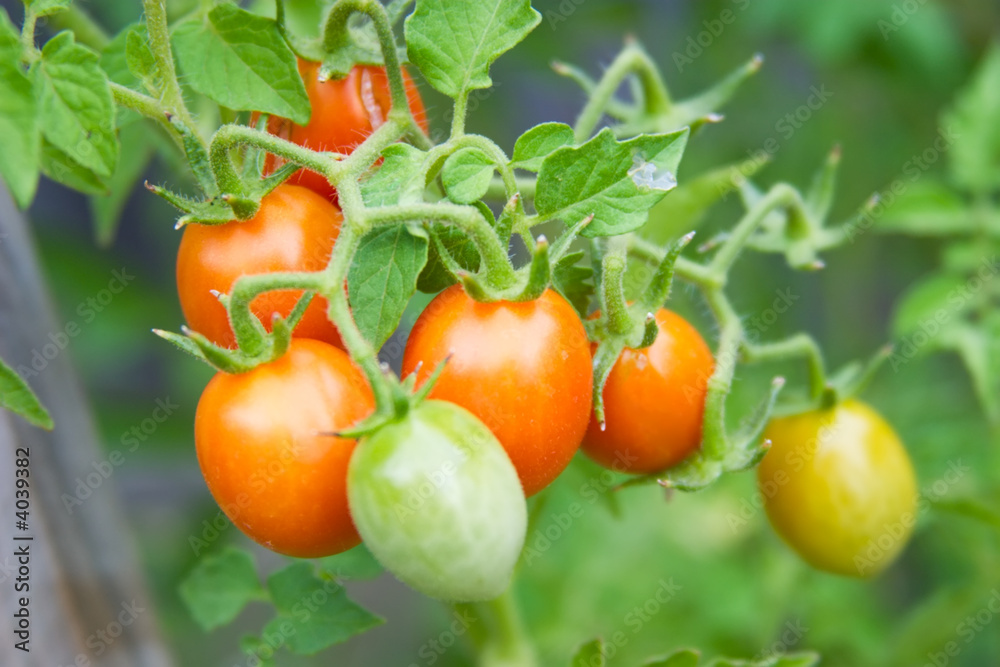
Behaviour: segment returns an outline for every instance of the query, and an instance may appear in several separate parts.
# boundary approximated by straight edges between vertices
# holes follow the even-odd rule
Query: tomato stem
[[[410,112],[395,38],[389,18],[383,5],[372,0],[339,0],[331,9],[327,17],[323,32],[323,40],[324,50],[329,53],[343,47],[350,38],[347,20],[355,13],[365,14],[371,19],[379,39],[389,85],[392,110],[410,116]]]
[[[656,65],[637,42],[630,41],[610,65],[592,92],[590,98],[578,117],[574,130],[576,143],[583,143],[593,134],[605,112],[614,100],[615,93],[629,75],[635,74],[639,76],[645,95],[646,109],[649,114],[662,115],[668,111],[672,104],[666,87]]]
[[[150,49],[156,61],[158,70],[162,78],[162,95],[164,107],[172,113],[179,116],[186,126],[197,132],[194,120],[186,106],[181,88],[177,78],[170,42],[166,11],[165,0],[143,0]]]
[[[468,605],[483,624],[485,632],[485,639],[480,648],[478,663],[479,667],[534,667],[537,663],[536,655],[524,629],[519,610],[510,587],[506,592],[494,600]]]

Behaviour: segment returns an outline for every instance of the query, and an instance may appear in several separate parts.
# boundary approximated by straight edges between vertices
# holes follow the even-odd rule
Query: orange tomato
[[[329,434],[355,424],[374,410],[374,397],[361,372],[342,350],[318,341],[297,338],[283,357],[238,375],[218,373],[208,384],[199,401],[195,422],[195,440],[199,464],[211,494],[230,520],[252,539],[273,551],[296,557],[321,557],[345,551],[361,542],[348,511],[346,474],[356,441],[335,437]]]
[[[592,417],[583,444],[583,451],[597,463],[621,472],[652,473],[661,471],[683,460],[699,447],[708,379],[715,368],[711,351],[697,330],[682,317],[666,309],[660,309],[655,317],[659,331],[653,345],[637,350],[626,348],[612,369],[604,389],[605,429]]]
[[[590,411],[592,382],[590,346],[583,326],[571,305],[557,293],[548,289],[539,299],[528,302],[476,303],[456,284],[438,295],[418,318],[407,342],[402,367],[404,376],[418,369],[418,382],[424,382],[442,360],[450,359],[429,396],[465,407],[487,425],[502,444],[518,472],[525,494],[530,496],[550,484],[568,464],[584,436]]]
[[[391,99],[386,71],[382,66],[356,65],[345,78],[320,82],[319,77],[320,63],[299,59],[298,65],[310,101],[312,112],[309,122],[302,127],[282,117],[270,117],[267,131],[302,146],[318,151],[350,153],[384,122],[391,107]],[[336,203],[336,195],[332,186],[321,174],[303,169],[294,173],[288,182],[304,186]],[[403,74],[410,109],[424,131],[428,131],[425,110],[417,88],[405,70]],[[268,155],[265,164],[265,172],[270,173],[284,162],[273,155]]]
[[[213,290],[228,294],[237,278],[243,275],[287,271],[317,271],[326,267],[343,218],[337,207],[308,189],[291,185],[281,185],[264,198],[256,215],[247,221],[235,221],[221,225],[187,225],[177,256],[177,283],[181,306],[189,326],[219,345],[232,348],[235,341],[226,310],[213,294]],[[336,345],[341,345],[335,326],[328,320],[326,299],[316,296],[310,304],[294,333],[297,337],[318,339]],[[258,295],[251,304],[252,311],[269,330],[273,313],[288,316],[301,294],[301,290],[279,290]]]

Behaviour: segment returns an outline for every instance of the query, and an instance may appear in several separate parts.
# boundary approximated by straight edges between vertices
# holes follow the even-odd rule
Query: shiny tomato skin
[[[342,350],[316,340],[294,339],[286,355],[243,374],[230,375],[220,372],[210,381],[199,400],[195,422],[195,440],[199,464],[211,494],[230,520],[253,540],[274,551],[291,556],[307,558],[327,556],[347,550],[361,542],[348,510],[346,473],[356,442],[328,435],[356,423],[374,411],[374,397],[361,372]]]
[[[639,473],[655,473],[675,465],[697,450],[701,442],[702,425],[708,380],[714,371],[714,360],[710,349],[698,331],[680,315],[666,309],[660,309],[655,316],[659,331],[652,345],[638,350],[626,348],[612,369],[604,389],[605,427],[603,431],[593,414],[582,447],[589,457],[601,465],[620,472]]]
[[[857,400],[848,400],[835,407],[772,420],[763,436],[771,441],[771,447],[758,468],[758,484],[770,522],[787,544],[814,567],[828,572],[855,577],[869,577],[885,569],[903,549],[912,531],[916,515],[917,483],[909,455],[891,426],[872,408]]]
[[[484,424],[462,407],[446,401],[427,400],[412,408],[404,418],[391,422],[360,441],[348,471],[348,495],[352,516],[364,541],[376,558],[400,580],[432,598],[464,602],[494,599],[506,590],[524,544],[527,520],[526,503],[516,470],[499,442]]]
[[[419,363],[418,384],[423,383],[445,357],[450,359],[429,396],[465,407],[487,425],[504,447],[517,470],[526,495],[530,496],[550,484],[570,462],[585,432],[590,411],[592,382],[590,343],[576,312],[563,297],[549,289],[536,301],[477,303],[456,284],[442,292],[428,305],[415,324],[406,346],[402,367],[404,376],[414,371]]]
[[[343,79],[319,80],[320,63],[299,59],[298,66],[308,94],[312,111],[309,122],[303,127],[281,117],[270,117],[267,131],[295,143],[315,150],[349,154],[375,130],[384,123],[391,106],[391,97],[385,67],[358,64]],[[324,176],[303,168],[292,175],[288,182],[304,186],[336,203],[336,192]],[[404,69],[403,74],[407,97],[411,111],[424,132],[428,131],[426,113],[417,87]],[[273,155],[268,155],[265,164],[265,173],[270,173],[284,162]]]
[[[247,221],[235,221],[221,225],[187,225],[178,252],[176,271],[180,303],[189,326],[223,347],[235,347],[235,340],[226,311],[211,290],[228,294],[237,278],[243,275],[287,271],[317,271],[326,267],[343,218],[337,207],[306,188],[286,184],[278,187],[263,199],[256,215]],[[310,304],[294,333],[296,337],[317,339],[340,346],[340,338],[335,327],[327,318],[327,299],[316,296]],[[258,295],[251,304],[253,313],[270,329],[273,313],[288,316],[301,294],[300,290],[279,290]]]

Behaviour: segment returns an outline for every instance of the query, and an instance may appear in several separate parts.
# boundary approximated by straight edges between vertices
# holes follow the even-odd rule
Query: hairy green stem
[[[671,104],[666,88],[655,64],[637,43],[629,43],[619,54],[605,72],[578,118],[574,130],[576,143],[581,143],[587,140],[593,133],[620,86],[630,74],[636,74],[640,77],[646,97],[647,108],[650,113],[661,114],[666,112]]]
[[[190,128],[192,132],[197,132],[196,124],[187,107],[178,81],[172,53],[166,13],[165,0],[143,0],[150,49],[157,63],[157,67],[163,81],[162,95],[165,108],[180,118],[182,122]]]
[[[183,151],[183,140],[177,128],[170,123],[166,111],[158,100],[116,83],[109,81],[109,86],[116,104],[137,112],[153,120],[164,129]]]
[[[496,234],[476,207],[459,205],[423,203],[402,206],[373,208],[366,211],[366,221],[373,225],[379,225],[408,222],[418,222],[423,220],[444,222],[457,226],[471,237],[481,255],[489,284],[498,289],[503,289],[511,286],[515,282],[516,274],[507,256],[507,251],[500,242]]]
[[[463,136],[464,134],[467,113],[468,95],[468,91],[462,90],[455,99],[454,106],[450,138],[453,140]]]
[[[814,339],[806,333],[800,333],[780,341],[757,344],[744,340],[742,346],[743,358],[750,363],[770,361],[778,361],[796,357],[804,357],[808,364],[810,383],[810,394],[811,398],[818,400],[826,390],[826,380],[825,365],[822,352]]]
[[[724,242],[708,267],[709,274],[721,284],[725,284],[725,278],[736,259],[745,247],[750,237],[758,228],[768,213],[778,208],[788,206],[802,206],[800,197],[797,191],[790,186],[783,184],[777,184],[770,189],[767,194],[744,215]]]
[[[395,39],[389,19],[384,6],[374,0],[339,0],[331,9],[325,23],[323,35],[325,51],[331,52],[344,46],[350,38],[348,30],[348,19],[355,13],[361,13],[369,16],[372,21],[379,39],[389,84],[392,110],[399,114],[409,115],[409,108]]]
[[[342,168],[336,154],[317,152],[274,135],[241,125],[231,124],[220,127],[212,138],[210,154],[213,170],[217,175],[233,169],[229,151],[239,145],[251,145],[317,172],[332,181],[339,177]]]
[[[362,369],[372,388],[376,401],[376,411],[388,413],[394,410],[394,394],[393,389],[379,363],[376,350],[361,332],[351,314],[348,299],[346,283],[348,272],[364,230],[348,218],[346,218],[336,242],[330,261],[324,272],[324,283],[320,291],[328,300],[328,315],[337,327],[346,348],[354,362]]]

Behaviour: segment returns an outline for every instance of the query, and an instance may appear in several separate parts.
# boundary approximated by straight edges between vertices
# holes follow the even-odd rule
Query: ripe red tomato
[[[662,308],[655,316],[659,331],[653,345],[639,350],[625,349],[612,369],[604,389],[605,431],[593,416],[582,445],[584,452],[597,463],[621,472],[652,473],[661,471],[683,460],[699,447],[708,379],[715,368],[711,351],[697,330],[682,317]]]
[[[189,225],[185,229],[177,257],[177,283],[181,306],[189,326],[217,344],[230,348],[236,345],[225,308],[211,292],[215,290],[228,294],[235,280],[243,275],[287,271],[317,271],[327,266],[343,218],[338,208],[310,190],[299,186],[281,185],[264,198],[256,215],[247,221],[235,221],[221,225]],[[312,301],[295,331],[297,337],[318,339],[336,345],[341,345],[335,326],[328,320],[326,299],[316,296]],[[303,292],[296,290],[282,290],[261,294],[251,304],[253,313],[270,329],[272,316],[275,312],[287,317]]]
[[[838,574],[859,577],[871,576],[885,569],[905,547],[915,526],[917,507],[917,483],[909,455],[892,427],[872,408],[856,400],[848,400],[835,407],[772,420],[764,435],[773,444],[758,468],[758,483],[771,524],[790,546],[815,568]]]
[[[419,362],[418,382],[423,382],[443,359],[450,359],[429,396],[451,402],[469,410],[489,427],[503,445],[518,472],[525,494],[530,496],[550,484],[568,464],[583,438],[590,411],[592,382],[590,344],[576,312],[563,297],[549,289],[537,301],[480,303],[470,298],[457,284],[438,295],[418,318],[407,342],[402,367],[405,376],[415,370]]]
[[[257,543],[282,554],[299,557],[320,557],[342,552],[361,542],[348,510],[346,474],[356,442],[327,434],[355,424],[374,410],[374,397],[362,374],[342,350],[318,341],[296,338],[284,356],[240,375],[218,373],[208,384],[199,401],[195,422],[195,440],[200,467],[212,496],[232,522]]]
[[[320,63],[299,59],[298,66],[308,94],[312,111],[311,120],[303,127],[285,118],[271,117],[268,123],[268,132],[317,151],[350,153],[384,122],[391,107],[391,99],[385,67],[357,64],[345,78],[322,82],[318,79]],[[335,202],[337,196],[326,178],[315,172],[303,169],[295,173],[287,182],[307,187]],[[404,70],[403,75],[410,109],[422,129],[427,133],[428,127],[424,107],[416,86]],[[265,172],[270,173],[284,162],[279,157],[268,155],[265,165]]]

